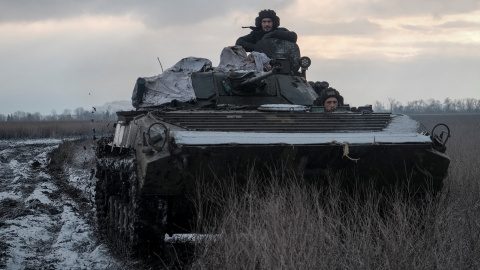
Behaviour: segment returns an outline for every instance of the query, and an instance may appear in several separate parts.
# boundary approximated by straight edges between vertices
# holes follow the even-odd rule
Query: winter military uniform
[[[319,95],[319,97],[315,100],[314,105],[317,106],[324,106],[327,99],[332,97],[336,98],[339,105],[339,106],[343,106],[344,104],[344,99],[336,89],[329,87],[324,89],[323,89]]]
[[[248,52],[252,52],[256,43],[262,39],[267,38],[276,38],[293,42],[297,42],[297,36],[295,32],[290,31],[285,28],[279,28],[280,23],[280,19],[273,10],[263,10],[259,12],[259,16],[255,20],[255,27],[249,27],[253,30],[249,34],[241,37],[237,39],[236,44],[241,46]],[[270,18],[273,23],[273,29],[267,32],[262,29],[261,23],[264,18]]]

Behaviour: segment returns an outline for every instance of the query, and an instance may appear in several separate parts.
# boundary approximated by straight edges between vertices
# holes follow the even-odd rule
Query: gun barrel
[[[251,78],[241,83],[240,82],[240,86],[244,86],[248,85],[253,84],[269,77],[273,75],[274,75],[273,70],[268,72],[267,72],[259,76]]]

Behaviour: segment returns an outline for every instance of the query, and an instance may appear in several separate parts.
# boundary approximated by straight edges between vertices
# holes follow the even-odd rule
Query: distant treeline
[[[42,115],[38,112],[34,113],[30,113],[21,111],[17,111],[11,114],[6,115],[0,114],[0,121],[28,121],[32,122],[39,121],[76,121],[74,120],[83,121],[87,120],[98,121],[117,121],[117,116],[115,112],[103,111],[97,111],[95,107],[90,110],[86,110],[83,108],[77,108],[73,110],[65,109],[62,114],[58,114],[54,109],[50,115]]]
[[[434,99],[410,101],[405,105],[394,99],[389,99],[388,103],[384,103],[377,101],[373,104],[373,109],[378,112],[392,111],[395,113],[414,114],[457,113],[480,113],[480,100],[471,98],[459,99],[454,99],[446,98],[443,102]],[[0,114],[0,121],[71,121],[78,120],[82,121],[86,120],[101,121],[116,121],[117,119],[115,112],[104,111],[100,111],[93,108],[90,110],[86,110],[83,108],[77,108],[73,110],[66,109],[59,115],[54,109],[50,115],[42,115],[38,112],[34,113],[30,113],[21,111],[17,111],[11,114],[6,115]]]
[[[378,101],[373,104],[374,110],[378,112],[385,111],[397,113],[412,114],[425,114],[448,113],[480,113],[480,100],[471,98],[459,99],[453,99],[447,98],[442,102],[434,99],[409,101],[406,105],[404,105],[394,99],[389,99],[389,101],[386,105]]]

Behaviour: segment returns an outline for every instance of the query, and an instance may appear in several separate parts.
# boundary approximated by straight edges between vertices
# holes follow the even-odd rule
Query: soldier
[[[297,42],[297,36],[295,32],[290,31],[285,28],[279,28],[280,23],[280,19],[273,10],[267,9],[269,10],[263,10],[259,12],[259,16],[255,20],[255,27],[249,27],[253,30],[249,34],[241,37],[237,39],[236,44],[241,46],[248,52],[252,52],[256,43],[260,40],[266,38],[276,38],[293,42]]]
[[[315,105],[324,106],[326,112],[335,112],[338,107],[343,105],[343,98],[336,89],[329,87],[328,87],[321,92],[319,96],[315,102]]]

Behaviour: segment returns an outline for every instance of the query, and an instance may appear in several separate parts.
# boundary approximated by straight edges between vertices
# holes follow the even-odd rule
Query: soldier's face
[[[325,110],[325,111],[330,112],[332,112],[336,110],[338,106],[338,102],[336,98],[335,97],[331,97],[327,99],[324,104]]]
[[[268,18],[263,18],[261,23],[262,27],[262,30],[266,32],[268,32],[272,30],[273,28],[273,23],[272,19]]]

